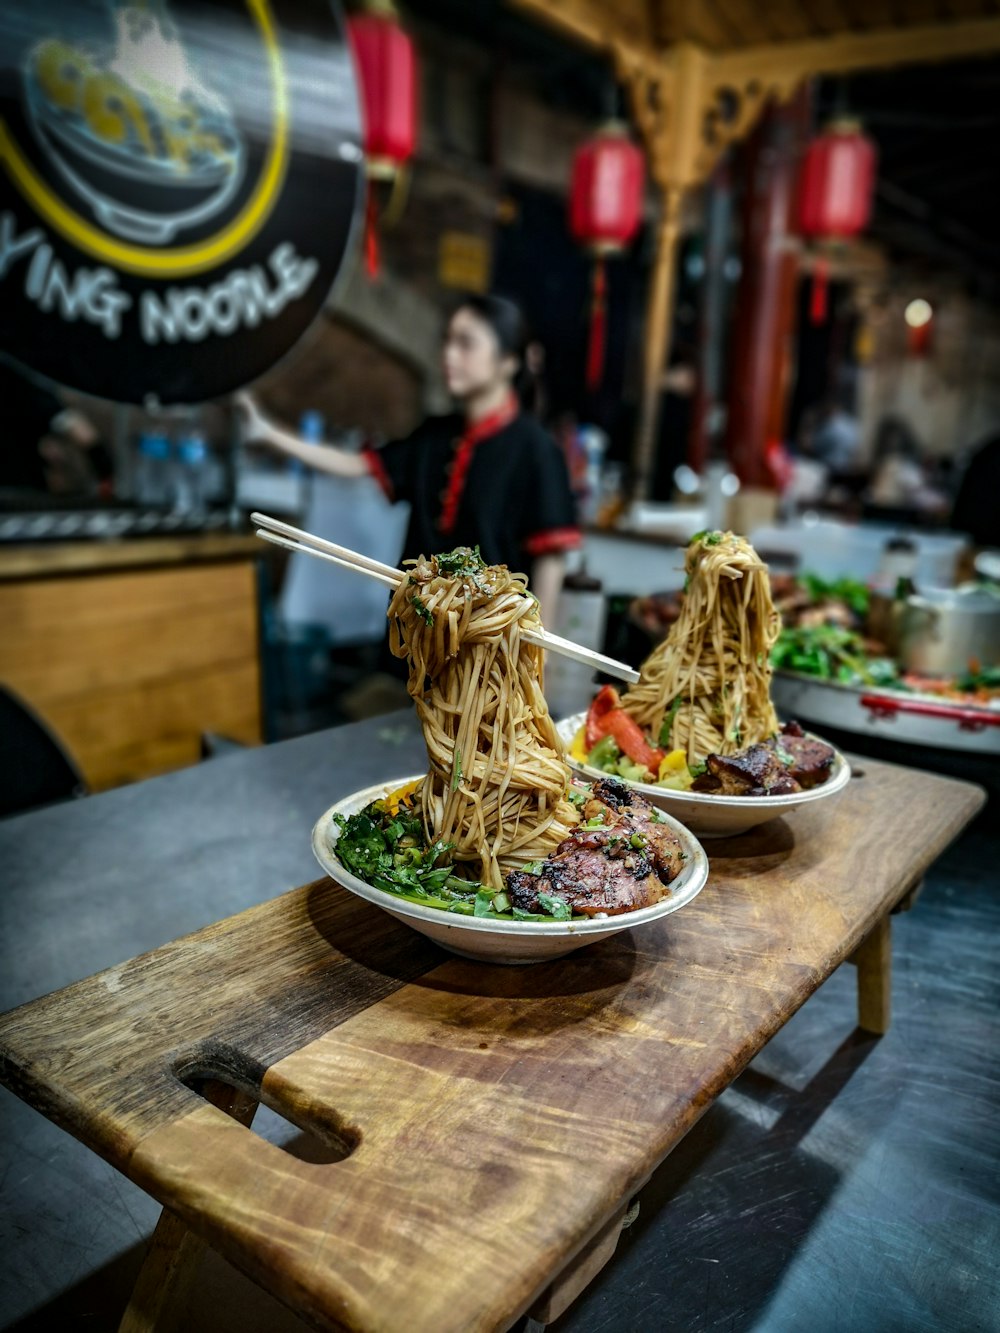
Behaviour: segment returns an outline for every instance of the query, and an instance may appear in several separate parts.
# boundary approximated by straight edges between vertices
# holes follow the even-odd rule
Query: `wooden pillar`
[[[808,129],[808,95],[803,92],[784,105],[770,107],[746,145],[746,185],[742,213],[741,279],[736,305],[729,383],[726,446],[731,465],[745,487],[769,489],[774,485],[765,461],[768,442],[783,438],[795,316],[795,295],[797,276],[797,245],[793,225],[801,147]]]

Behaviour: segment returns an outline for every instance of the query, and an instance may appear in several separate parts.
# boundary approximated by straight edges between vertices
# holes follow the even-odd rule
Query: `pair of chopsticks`
[[[372,558],[255,511],[250,517],[257,530],[257,536],[275,545],[325,560],[373,579],[395,590],[406,576],[403,572]],[[623,663],[544,630],[538,631],[527,629],[521,633],[525,640],[554,653],[594,667],[628,683],[635,683],[640,678],[637,671]]]

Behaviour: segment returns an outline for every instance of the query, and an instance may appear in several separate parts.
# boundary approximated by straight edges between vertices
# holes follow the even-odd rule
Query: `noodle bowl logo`
[[[220,396],[264,373],[289,351],[321,311],[356,232],[362,199],[363,160],[359,97],[342,14],[330,0],[31,0],[0,0],[0,350],[28,370],[89,393],[121,401],[197,402]]]
[[[23,102],[36,144],[21,144],[0,116],[0,161],[16,188],[40,218],[81,251],[122,271],[148,277],[177,278],[214,268],[246,247],[266,222],[280,194],[287,167],[289,118],[284,66],[267,0],[246,0],[265,66],[271,114],[267,147],[251,190],[240,191],[248,168],[245,138],[228,102],[205,77],[204,64],[188,51],[164,0],[112,6],[108,36],[76,43],[52,34],[32,44],[22,63]],[[216,232],[185,245],[172,243],[223,214],[241,192],[245,196],[241,208]],[[55,171],[38,170],[37,148]]]

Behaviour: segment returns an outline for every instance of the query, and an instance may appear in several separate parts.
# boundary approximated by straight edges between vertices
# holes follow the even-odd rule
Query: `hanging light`
[[[925,298],[916,298],[908,302],[904,310],[904,320],[907,326],[907,349],[912,356],[926,356],[931,347],[934,312],[932,305]]]
[[[374,181],[391,181],[395,192],[416,146],[417,107],[417,67],[414,43],[399,24],[397,12],[389,0],[372,0],[367,9],[348,18],[348,31],[361,93],[367,184],[365,239],[366,266],[370,277],[376,275],[379,265],[376,202],[373,185]]]
[[[871,214],[876,168],[876,149],[855,120],[838,120],[830,124],[808,146],[802,168],[799,199],[799,225],[803,237],[820,242],[840,242],[852,239],[866,228]],[[814,324],[824,322],[827,311],[828,260],[821,250],[817,257],[809,316]]]
[[[613,119],[600,128],[593,137],[578,148],[573,159],[570,191],[569,224],[573,237],[589,249],[594,259],[586,379],[587,389],[596,390],[603,371],[606,336],[606,280],[605,261],[609,256],[621,253],[636,234],[640,225],[644,184],[644,162],[642,152],[629,138],[627,126]]]

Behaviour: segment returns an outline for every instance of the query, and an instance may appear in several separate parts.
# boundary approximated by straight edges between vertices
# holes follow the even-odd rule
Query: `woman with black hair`
[[[545,622],[552,624],[562,582],[565,552],[580,543],[566,463],[556,443],[533,417],[521,411],[515,387],[523,368],[526,338],[523,318],[516,304],[496,296],[470,295],[457,304],[448,322],[443,351],[443,370],[447,388],[461,409],[455,414],[427,419],[408,437],[356,455],[332,445],[310,444],[264,418],[249,394],[239,395],[248,440],[270,445],[312,467],[345,478],[374,475],[391,501],[406,500],[412,507],[402,558],[478,544],[485,561],[528,573]]]

